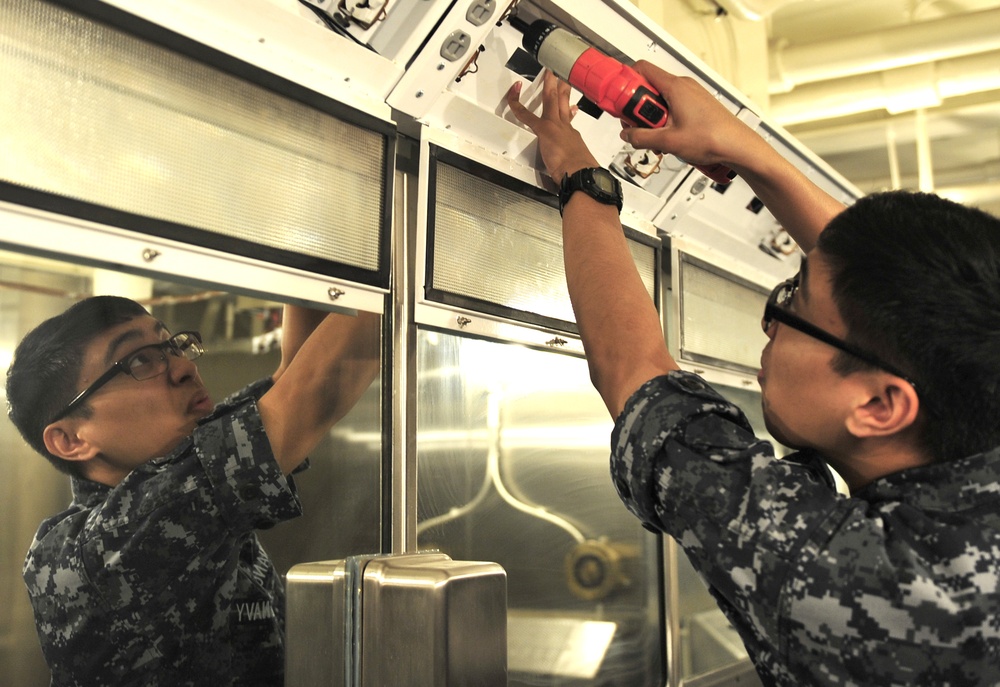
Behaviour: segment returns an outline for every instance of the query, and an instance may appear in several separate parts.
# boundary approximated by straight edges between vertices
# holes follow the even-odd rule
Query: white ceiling
[[[762,107],[768,117],[784,127],[866,193],[895,187],[935,191],[1000,215],[1000,0],[634,0],[636,5]]]

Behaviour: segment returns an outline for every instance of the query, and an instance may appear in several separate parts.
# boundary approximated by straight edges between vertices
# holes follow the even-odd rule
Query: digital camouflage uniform
[[[824,467],[814,454],[802,452],[778,461],[769,443],[757,440],[743,414],[692,373],[676,372],[648,381],[627,403],[612,436],[612,476],[623,502],[647,525],[671,535],[679,542],[742,637],[765,685],[796,687],[816,685],[852,685],[953,687],[1000,683],[1000,449],[950,462],[907,470],[877,480],[848,498],[837,494]]]
[[[224,402],[177,449],[134,470],[115,488],[74,477],[71,507],[41,524],[27,556],[24,572],[43,652],[51,669],[53,685],[163,685],[283,685],[283,631],[284,593],[281,580],[253,532],[300,514],[300,505],[292,480],[283,476],[275,461],[254,400],[269,386],[269,379]]]

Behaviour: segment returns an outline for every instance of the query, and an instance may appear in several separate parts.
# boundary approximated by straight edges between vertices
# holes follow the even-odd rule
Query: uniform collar
[[[871,503],[891,501],[905,503],[924,511],[951,512],[964,511],[988,504],[995,504],[1000,497],[1000,446],[989,451],[957,460],[940,462],[908,469],[882,477],[852,494]]]
[[[77,476],[72,476],[71,483],[74,503],[84,507],[92,507],[104,501],[112,488],[107,485],[89,480],[85,478]]]

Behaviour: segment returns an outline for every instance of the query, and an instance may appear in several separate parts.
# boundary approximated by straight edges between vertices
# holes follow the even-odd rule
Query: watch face
[[[618,181],[608,170],[601,168],[584,168],[564,177],[561,183],[559,198],[560,213],[571,196],[577,191],[582,191],[602,203],[616,205],[620,212],[622,205],[622,198],[621,187]]]
[[[606,170],[594,170],[592,177],[595,187],[602,192],[613,195],[616,193],[615,179]]]

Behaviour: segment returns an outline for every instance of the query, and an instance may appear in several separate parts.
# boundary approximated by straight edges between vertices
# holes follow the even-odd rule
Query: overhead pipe
[[[972,207],[995,206],[1000,206],[1000,181],[985,181],[985,182],[938,188],[937,193],[941,196]]]
[[[800,45],[776,44],[770,50],[770,93],[784,93],[800,85],[953,58],[1000,49],[1000,8],[997,8],[860,33],[837,39]]]
[[[890,117],[880,116],[837,121],[793,129],[794,135],[810,150],[821,157],[836,156],[849,151],[878,149],[887,146],[886,128],[891,126],[895,142],[901,146],[915,145],[916,138],[909,113]],[[932,136],[938,138],[959,136],[970,132],[970,127],[979,132],[982,127],[962,121],[967,117],[976,122],[991,122],[1000,121],[1000,103],[990,100],[984,100],[978,103],[971,103],[966,100],[958,104],[947,103],[933,112],[929,123]],[[991,153],[1000,141],[995,142],[996,132],[989,130],[980,144],[984,153],[985,164],[963,165],[973,176],[1000,180],[1000,164]],[[953,179],[946,183],[953,184],[957,181]]]
[[[935,63],[913,65],[880,73],[865,74],[801,86],[790,93],[771,96],[769,113],[775,120],[784,126],[845,116],[876,110],[885,110],[892,114],[939,106],[947,98],[1000,89],[1000,50],[971,55]]]
[[[919,108],[914,111],[914,124],[916,135],[917,158],[918,168],[918,190],[929,193],[934,191],[934,180],[930,138],[928,132],[926,110]]]
[[[891,124],[886,127],[886,145],[889,165],[890,179],[890,188],[895,190],[901,188],[901,178],[895,128]]]
[[[1000,166],[995,161],[966,167],[959,170],[935,170],[934,175],[935,193],[960,203],[984,209],[1000,216]],[[919,174],[911,174],[902,177],[895,186],[890,180],[883,177],[858,179],[853,179],[854,183],[861,189],[872,191],[890,188],[919,189],[920,183]],[[968,178],[978,178],[980,181],[970,182]]]
[[[937,185],[933,192],[942,197],[967,206],[979,208],[1000,217],[1000,181],[988,181],[947,186],[942,185],[936,174]],[[861,180],[857,182],[859,188],[878,190],[889,188],[918,189],[920,183],[918,178],[904,178],[898,187],[885,184],[883,179]]]

